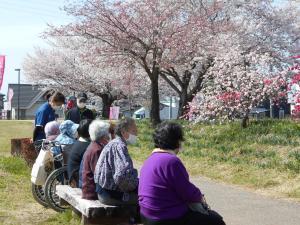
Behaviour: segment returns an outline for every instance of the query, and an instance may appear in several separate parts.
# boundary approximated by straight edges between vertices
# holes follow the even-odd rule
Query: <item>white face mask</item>
[[[135,135],[129,134],[129,136],[127,140],[126,139],[127,144],[130,144],[131,145],[136,143],[137,141],[137,136]]]
[[[80,102],[82,103],[78,103],[77,106],[82,109],[83,108],[85,108],[86,104],[87,103]]]
[[[52,107],[54,110],[58,110],[61,109],[61,106],[52,106]]]

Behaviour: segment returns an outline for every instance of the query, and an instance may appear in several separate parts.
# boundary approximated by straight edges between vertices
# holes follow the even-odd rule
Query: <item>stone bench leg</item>
[[[83,215],[82,216],[81,221],[81,225],[86,225],[91,224],[87,217]]]

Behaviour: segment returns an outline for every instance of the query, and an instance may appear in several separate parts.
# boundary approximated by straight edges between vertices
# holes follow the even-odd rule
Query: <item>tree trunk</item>
[[[150,115],[150,119],[152,123],[154,126],[160,123],[161,122],[160,117],[160,107],[159,96],[158,79],[158,75],[154,74],[154,75],[151,79],[151,102]]]
[[[249,124],[249,116],[247,113],[243,118],[241,122],[241,127],[243,128],[247,128]]]
[[[188,96],[187,90],[187,86],[186,88],[184,88],[179,96],[179,103],[178,114],[177,118],[179,119],[186,114],[187,110],[187,108],[185,107],[187,107],[189,102],[193,100],[192,99],[189,94]]]
[[[101,96],[102,100],[102,117],[106,119],[110,118],[109,117],[110,110],[110,106],[111,106],[114,100],[115,99],[111,98],[109,94],[104,94]]]

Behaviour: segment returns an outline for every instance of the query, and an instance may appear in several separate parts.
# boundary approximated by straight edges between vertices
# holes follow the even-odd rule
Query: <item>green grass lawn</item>
[[[266,120],[262,121],[252,121],[248,128],[242,129],[238,123],[219,125],[194,125],[180,121],[184,127],[186,141],[184,145],[185,151],[179,154],[191,175],[199,175],[204,176],[227,183],[240,185],[268,195],[290,198],[300,201],[300,125],[290,120]],[[78,218],[72,218],[70,211],[59,215],[51,210],[45,210],[36,204],[31,196],[30,185],[30,170],[22,159],[9,156],[11,138],[26,137],[31,137],[32,121],[0,121],[0,223],[7,224],[7,220],[14,224],[78,224]],[[138,121],[139,139],[137,144],[130,147],[130,153],[135,161],[141,164],[149,155],[153,149],[152,138],[153,129],[147,121]],[[25,222],[23,218],[26,214],[30,215]],[[42,212],[44,217],[39,216]]]
[[[60,215],[49,209],[45,209],[36,203],[32,196],[31,192],[30,169],[24,160],[20,158],[10,156],[10,139],[15,138],[32,137],[33,121],[0,121],[0,224],[41,224],[48,225],[69,224],[78,224],[79,219],[73,219],[70,212],[67,212]]]
[[[19,121],[7,120],[9,121],[4,120],[0,120],[0,155],[10,155],[10,149],[11,151],[10,144],[10,140],[13,138],[17,138],[32,137],[33,129],[33,121]]]

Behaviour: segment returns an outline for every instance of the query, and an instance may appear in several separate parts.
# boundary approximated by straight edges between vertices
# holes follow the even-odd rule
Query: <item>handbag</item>
[[[203,214],[209,215],[209,208],[208,208],[201,202],[197,202],[199,203],[190,203],[189,206],[190,210],[194,211],[195,212],[201,212],[199,213]]]
[[[52,164],[53,160],[52,154],[50,151],[46,150],[46,151],[42,149],[43,150],[40,150],[39,154],[32,168],[31,175],[31,182],[35,184],[36,185],[44,185],[44,184],[46,181],[48,173],[46,172],[50,169],[46,167],[48,167]]]
[[[191,210],[197,212],[199,212],[203,214],[209,215],[210,209],[209,205],[207,204],[206,200],[203,194],[202,199],[202,201],[201,202],[189,203],[189,205],[188,205],[190,209]]]

